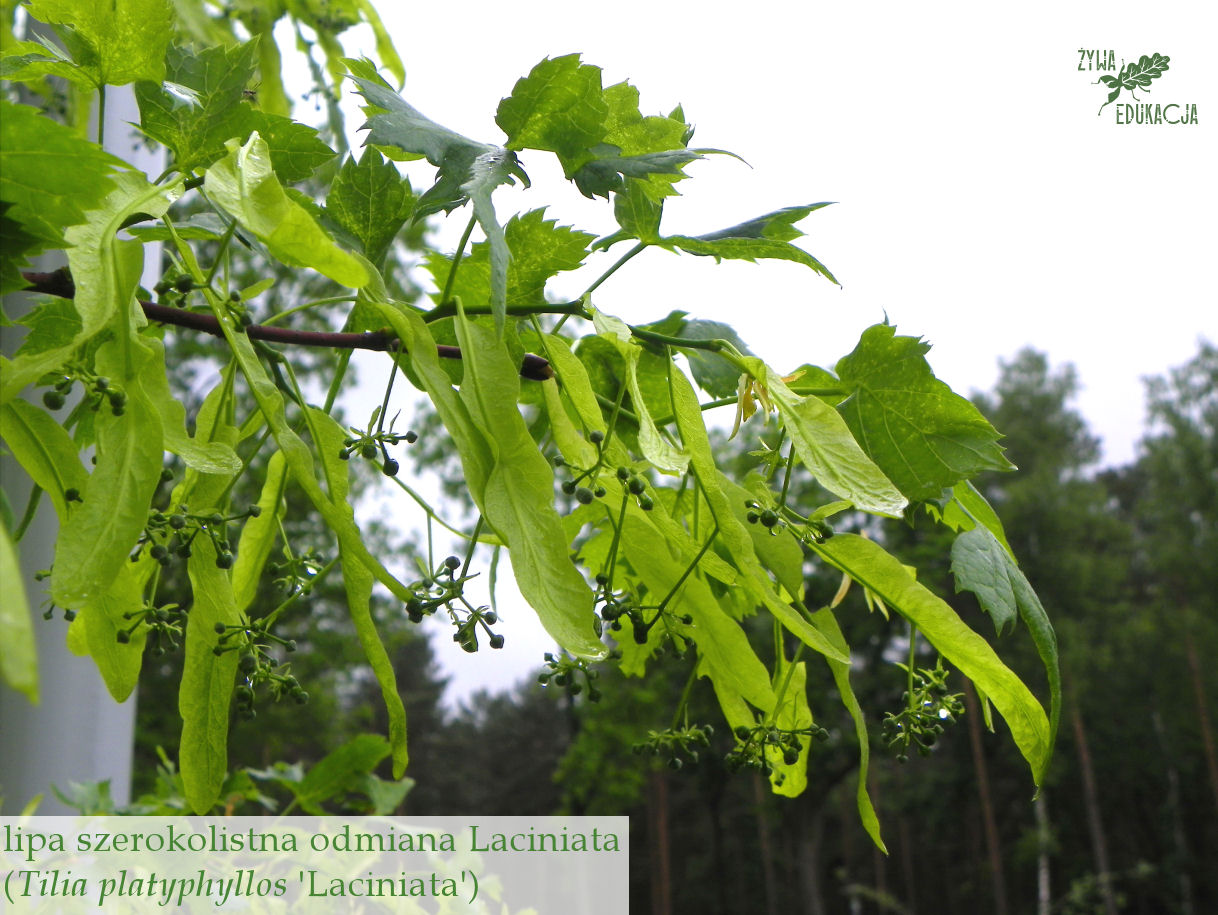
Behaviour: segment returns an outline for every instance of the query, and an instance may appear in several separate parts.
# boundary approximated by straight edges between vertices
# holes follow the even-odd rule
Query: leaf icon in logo
[[[1116,76],[1108,75],[1102,76],[1096,81],[1109,87],[1110,91],[1107,101],[1102,105],[1097,115],[1110,103],[1118,97],[1122,89],[1128,90],[1132,96],[1135,88],[1148,88],[1152,80],[1156,79],[1169,68],[1170,57],[1155,53],[1151,55],[1143,55],[1135,62],[1124,64]]]

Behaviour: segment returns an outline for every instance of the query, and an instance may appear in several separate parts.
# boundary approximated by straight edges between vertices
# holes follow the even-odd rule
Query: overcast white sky
[[[1214,286],[1218,90],[1211,63],[1218,16],[1210,3],[930,4],[845,2],[674,5],[657,3],[477,2],[458,4],[379,4],[407,66],[406,98],[425,114],[476,140],[502,142],[493,118],[498,100],[543,57],[578,52],[605,71],[605,85],[627,78],[641,90],[643,113],[666,113],[679,102],[698,129],[693,145],[730,148],[753,167],[719,156],[693,165],[680,197],[667,204],[665,230],[696,235],[785,206],[828,199],[838,203],[805,219],[803,244],[842,280],[841,290],[798,265],[724,263],[650,250],[600,289],[596,306],[633,322],[658,318],[673,308],[733,324],[753,350],[781,370],[809,362],[831,367],[885,311],[900,332],[927,337],[936,373],[963,394],[991,387],[999,362],[1029,345],[1048,352],[1053,363],[1074,362],[1084,387],[1077,403],[1103,441],[1105,463],[1129,462],[1142,428],[1142,376],[1161,373],[1195,354],[1200,337],[1218,338],[1218,297]],[[1170,67],[1139,100],[1197,106],[1197,125],[1119,125],[1114,115],[1129,93],[1096,115],[1108,89],[1093,84],[1100,72],[1079,72],[1079,48],[1114,50],[1118,63],[1156,52],[1170,57]],[[585,201],[561,180],[549,154],[524,154],[534,191],[496,195],[500,217],[549,203],[551,216],[603,235],[614,229],[610,205]],[[511,679],[536,664],[546,644],[517,628],[524,613],[509,613],[508,648],[497,659],[441,647],[458,695],[495,675]],[[608,261],[552,285],[557,295],[577,294]],[[455,238],[468,216],[458,212],[444,238]]]

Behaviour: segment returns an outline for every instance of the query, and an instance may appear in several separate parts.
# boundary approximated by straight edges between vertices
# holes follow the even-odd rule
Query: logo
[[[1168,71],[1171,58],[1157,52],[1126,62],[1123,58],[1118,69],[1114,49],[1098,50],[1078,49],[1079,59],[1077,70],[1084,72],[1103,72],[1091,85],[1103,85],[1108,89],[1107,98],[1100,107],[1096,117],[1103,116],[1105,109],[1120,98],[1124,91],[1128,97],[1110,110],[1116,124],[1123,125],[1198,124],[1197,104],[1174,101],[1153,103],[1138,96],[1138,91],[1149,94],[1153,82],[1159,79]]]

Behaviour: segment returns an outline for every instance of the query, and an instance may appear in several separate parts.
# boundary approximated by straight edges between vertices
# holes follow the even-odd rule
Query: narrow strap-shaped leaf
[[[401,778],[408,764],[406,711],[400,695],[392,662],[381,640],[371,613],[370,603],[374,579],[367,567],[340,545],[340,556],[349,612],[362,647],[380,687],[388,716],[390,745],[392,750],[394,778]],[[309,425],[325,467],[330,486],[330,494],[336,503],[347,504],[349,464],[338,458],[347,434],[333,418],[320,409],[310,408],[308,412]]]
[[[120,341],[112,340],[99,347],[96,360],[99,371],[107,372],[126,388],[127,400],[123,413],[117,416],[103,406],[96,420],[97,464],[82,493],[83,502],[71,513],[71,523],[61,528],[56,546],[51,591],[52,599],[62,607],[77,608],[104,595],[144,529],[152,499],[159,482],[163,459],[160,417],[148,401],[133,370],[123,371]]]
[[[785,627],[813,650],[842,661],[847,660],[788,603],[778,597],[759,563],[750,537],[719,484],[720,476],[693,386],[682,372],[674,366],[670,370],[672,404],[678,427],[703,493],[719,528],[719,533],[745,583],[755,595]]]
[[[821,558],[863,585],[912,622],[941,653],[990,698],[1009,726],[1014,740],[1027,761],[1038,784],[1052,749],[1052,730],[1043,708],[1026,686],[998,657],[988,643],[966,625],[949,605],[915,580],[898,560],[872,541],[857,535],[842,533],[811,547]]]
[[[220,322],[241,371],[246,379],[279,449],[284,453],[291,479],[297,483],[338,538],[341,546],[366,566],[379,581],[401,600],[406,601],[412,596],[411,592],[399,581],[371,554],[363,543],[350,506],[333,502],[322,490],[315,475],[313,458],[307,445],[288,424],[284,410],[283,398],[258,358],[248,337],[236,330],[228,316],[223,316]]]
[[[601,657],[606,650],[593,631],[592,592],[570,559],[568,546],[554,504],[553,470],[538,449],[517,406],[519,374],[501,337],[459,315],[456,324],[465,370],[460,396],[484,438],[494,461],[487,479],[480,507],[486,520],[508,546],[515,578],[525,600],[535,609],[546,629],[565,649],[580,656]]]
[[[205,179],[205,188],[211,198],[264,243],[273,255],[287,265],[311,268],[345,286],[359,288],[371,280],[370,270],[365,262],[340,248],[303,207],[287,196],[274,173],[267,144],[255,130],[244,145],[229,141],[229,154],[208,168]]]
[[[741,624],[724,611],[704,580],[692,573],[682,583],[668,609],[676,615],[687,614],[693,618],[692,626],[661,622],[652,627],[662,633],[666,625],[696,643],[703,672],[717,683],[764,712],[772,711],[774,704],[774,696],[768,672],[750,644]],[[622,533],[621,548],[629,565],[646,585],[649,593],[661,599],[679,582],[687,567],[674,559],[663,537],[640,519],[636,520],[627,515]]]
[[[0,655],[0,676],[7,685],[25,695],[30,702],[37,704],[39,699],[37,653],[32,621],[16,550],[7,526],[0,522],[0,581],[4,582],[5,593],[0,601],[0,631],[3,635],[5,646]]]
[[[239,619],[228,574],[217,567],[215,550],[209,538],[198,537],[187,565],[194,600],[189,613],[185,643],[185,658],[179,694],[179,711],[182,721],[179,763],[187,802],[196,815],[206,815],[217,799],[227,773],[227,743],[231,701],[238,661],[237,652],[229,651],[218,656],[212,651],[217,642],[216,624],[234,625]],[[210,489],[214,499],[215,487],[200,488],[199,496],[207,495],[203,489]]]
[[[172,201],[175,188],[154,187],[141,173],[127,172],[114,177],[115,187],[98,208],[88,212],[88,221],[72,227],[66,233],[68,258],[75,287],[74,306],[81,319],[81,327],[71,342],[34,353],[18,356],[10,362],[0,363],[0,402],[8,402],[30,383],[60,366],[82,345],[111,323],[120,308],[134,307],[134,292],[139,280],[143,248],[140,243],[116,240],[114,236],[125,219],[137,211],[162,216]]]
[[[284,494],[287,478],[287,464],[282,451],[276,451],[268,460],[266,476],[258,501],[259,515],[246,521],[242,529],[233,570],[233,587],[235,602],[239,612],[245,611],[256,596],[259,580],[278,534],[279,523],[284,513]]]
[[[850,664],[826,658],[841,700],[853,720],[860,749],[860,759],[856,802],[863,826],[878,848],[887,853],[886,847],[881,837],[880,824],[867,790],[870,751],[869,738],[863,711],[850,682]],[[823,608],[810,615],[811,623],[845,654],[849,656],[849,648],[831,608]]]
[[[142,607],[144,586],[150,574],[152,559],[142,559],[140,564],[124,563],[104,594],[87,602],[81,610],[77,620],[83,620],[85,644],[110,694],[116,702],[125,702],[136,688],[141,670],[148,628],[140,627],[121,644],[118,640],[118,632],[131,629],[131,621],[123,616]]]
[[[813,725],[813,717],[807,700],[806,665],[803,661],[792,665],[788,663],[776,667],[772,684],[776,695],[776,708],[772,718],[774,725],[781,730],[788,731],[805,729]],[[799,738],[800,752],[795,763],[786,763],[779,748],[767,749],[767,758],[772,768],[770,779],[773,792],[782,796],[797,797],[807,788],[807,766],[811,738],[802,734]],[[778,695],[785,683],[785,691]]]
[[[152,364],[141,374],[142,386],[150,401],[161,417],[165,450],[181,457],[187,466],[211,474],[235,474],[241,471],[243,465],[233,448],[222,442],[201,442],[186,433],[186,412],[184,406],[174,396],[169,387],[163,343],[155,338],[145,338],[143,342],[152,350]]]
[[[13,456],[35,483],[48,494],[54,506],[61,525],[68,523],[69,509],[64,494],[68,489],[84,490],[89,476],[79,458],[77,447],[63,427],[48,413],[23,400],[18,399],[0,407],[0,434]]]
[[[826,489],[852,502],[860,510],[898,518],[908,501],[862,449],[843,419],[833,408],[814,396],[800,397],[790,390],[779,375],[760,360],[751,357],[744,360],[752,376],[764,385],[769,397],[777,407],[800,460]]]
[[[626,368],[626,379],[634,411],[639,421],[638,444],[646,458],[655,466],[666,473],[679,474],[684,472],[689,463],[689,456],[668,442],[656,426],[641,390],[638,376],[639,362],[642,350],[632,339],[630,331],[626,324],[616,317],[597,312],[594,318],[599,335],[612,343],[624,359]]]

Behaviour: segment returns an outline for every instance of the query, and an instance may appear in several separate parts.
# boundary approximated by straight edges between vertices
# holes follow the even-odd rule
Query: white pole
[[[35,619],[41,702],[35,707],[22,695],[0,684],[0,814],[15,815],[36,795],[44,796],[36,811],[40,816],[74,812],[51,793],[51,785],[66,792],[72,782],[109,781],[111,796],[121,805],[130,800],[135,710],[135,697],[120,705],[110,697],[91,658],[72,656],[65,644],[66,626],[60,611],[52,621],[44,622],[39,611],[45,584],[34,581],[34,573],[51,565],[58,522],[46,498],[18,546],[22,577]],[[154,176],[164,169],[164,153],[144,147],[130,124],[141,120],[131,87],[108,87],[104,134],[106,149]],[[31,481],[9,456],[0,460],[0,483],[19,518],[29,496]],[[144,286],[151,287],[159,277],[159,244],[145,247]],[[17,293],[5,305],[10,318],[29,307],[29,297]],[[6,333],[3,347],[9,356],[13,337]],[[59,263],[41,264],[38,269],[54,269]]]

